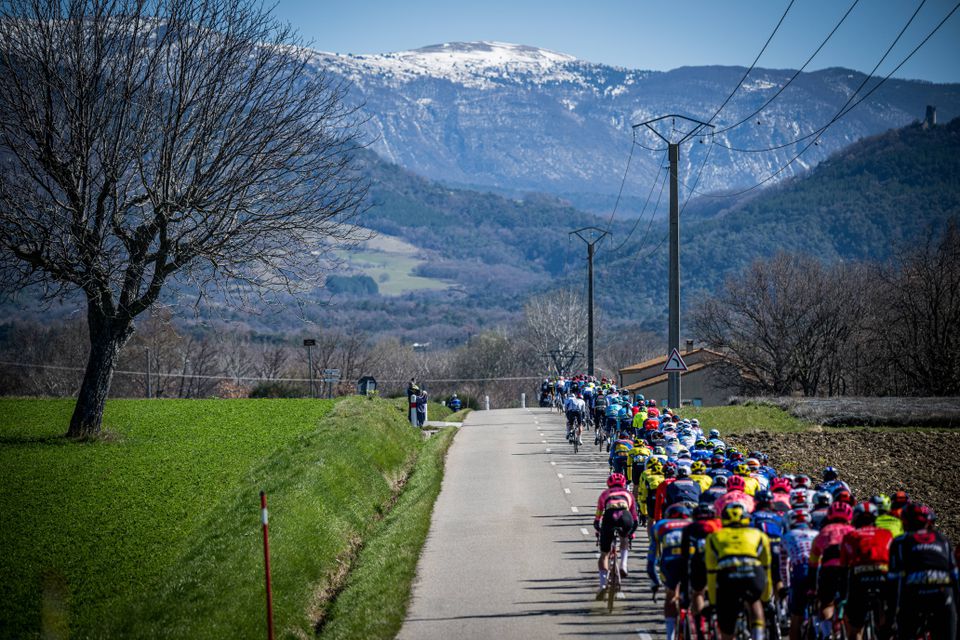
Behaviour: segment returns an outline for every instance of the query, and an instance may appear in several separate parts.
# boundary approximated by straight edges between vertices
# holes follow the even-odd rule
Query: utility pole
[[[586,243],[588,251],[588,347],[587,351],[588,365],[588,376],[594,376],[594,279],[593,266],[594,246],[610,233],[594,226],[590,226],[572,231],[567,235],[575,235]],[[593,232],[593,238],[584,237],[583,233],[589,231]]]
[[[314,371],[312,357],[312,347],[316,346],[316,339],[303,339],[303,345],[307,348],[308,362],[309,394],[312,399],[316,397],[314,389]]]
[[[633,125],[634,129],[644,126],[667,144],[670,167],[669,271],[668,297],[669,303],[668,336],[668,354],[676,349],[679,354],[680,336],[680,314],[679,203],[678,172],[680,145],[707,127],[714,128],[708,123],[677,114],[670,114]],[[672,120],[672,130],[676,131],[675,125],[677,118],[695,125],[687,132],[681,132],[681,137],[675,141],[664,136],[652,125],[668,119]],[[679,372],[670,372],[668,376],[668,406],[678,409],[681,405],[681,381]]]
[[[150,346],[145,347],[146,353],[146,396],[148,399],[152,397],[151,386],[151,370]]]

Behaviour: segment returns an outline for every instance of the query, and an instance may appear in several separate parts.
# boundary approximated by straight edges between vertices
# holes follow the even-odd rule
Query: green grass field
[[[338,578],[338,568],[352,557],[362,540],[375,530],[424,444],[391,403],[373,399],[351,398],[337,402],[308,400],[112,400],[104,418],[108,437],[81,445],[61,438],[73,404],[66,400],[0,400],[0,459],[6,478],[0,493],[5,520],[0,539],[4,552],[0,565],[0,637],[156,637],[197,638],[256,637],[263,629],[263,578],[258,491],[265,488],[270,502],[272,557],[278,637],[309,634]]]
[[[450,287],[450,283],[438,279],[422,277],[413,275],[413,270],[424,261],[410,255],[385,251],[360,250],[341,253],[349,266],[360,271],[369,276],[376,282],[382,295],[399,295],[410,291],[425,290],[442,290]]]
[[[706,430],[717,428],[724,434],[737,434],[763,430],[774,432],[790,432],[801,431],[813,426],[796,418],[780,408],[774,406],[745,404],[741,405],[710,407],[684,407],[680,412],[681,417],[690,419],[695,418],[699,420],[702,428]]]

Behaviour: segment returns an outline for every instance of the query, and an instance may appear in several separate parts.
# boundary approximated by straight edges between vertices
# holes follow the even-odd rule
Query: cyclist
[[[902,510],[903,523],[906,533],[895,539],[891,545],[889,574],[894,594],[894,617],[900,638],[913,640],[924,630],[930,633],[930,638],[957,638],[957,613],[955,605],[959,598],[956,560],[950,544],[934,527],[936,516],[932,509],[924,505],[909,502]]]
[[[743,478],[745,487],[744,490],[748,495],[753,496],[761,488],[758,480],[751,475],[749,468],[746,463],[740,462],[733,468],[734,474]]]
[[[722,528],[707,536],[705,546],[705,560],[709,598],[715,609],[721,636],[724,640],[730,640],[733,636],[738,615],[744,604],[748,607],[749,621],[753,640],[763,640],[765,636],[763,603],[770,601],[771,593],[770,564],[771,560],[769,540],[761,531],[749,527],[749,512],[740,503],[732,503],[725,506],[721,513]]]
[[[596,597],[599,601],[605,596],[608,574],[608,556],[612,546],[614,535],[621,536],[621,563],[625,571],[627,556],[628,540],[633,534],[638,524],[638,516],[633,495],[625,489],[626,479],[622,474],[614,473],[607,478],[608,489],[601,494],[597,503],[594,524],[599,540],[601,553],[598,562],[600,588]],[[618,599],[623,597],[622,593],[615,594]]]
[[[667,508],[664,519],[655,523],[651,530],[650,547],[654,553],[648,553],[647,570],[653,584],[662,583],[665,590],[663,608],[667,640],[673,640],[675,636],[679,587],[683,571],[682,538],[684,529],[690,525],[691,511],[685,504],[674,504]],[[657,574],[653,571],[654,558],[656,562]]]
[[[880,494],[872,497],[871,502],[877,507],[878,515],[876,519],[876,526],[889,530],[894,538],[902,535],[903,531],[902,522],[900,518],[891,514],[891,499],[885,494]]]
[[[901,517],[903,510],[910,501],[908,494],[904,491],[901,490],[894,493],[891,500],[891,508],[890,512],[892,516]]]
[[[761,472],[761,464],[759,459],[755,457],[751,457],[746,460],[746,463],[749,477],[753,479],[757,482],[757,489],[754,493],[760,490],[768,489],[770,484],[770,480],[765,473]]]
[[[783,515],[791,509],[790,498],[791,485],[790,480],[784,477],[774,478],[771,483],[771,491],[773,495],[773,509]]]
[[[834,604],[843,585],[846,573],[840,563],[840,550],[843,539],[853,528],[850,523],[853,516],[853,509],[845,502],[832,503],[827,513],[824,525],[814,540],[810,555],[810,568],[816,577],[816,594],[819,605],[821,618],[821,636],[830,637],[833,631]]]
[[[818,532],[811,527],[809,513],[801,509],[790,511],[787,517],[790,529],[782,538],[780,550],[780,579],[788,593],[788,610],[790,617],[789,640],[800,640],[803,617],[807,606],[808,593],[811,582],[809,564],[809,557],[813,542]]]
[[[799,474],[794,478],[793,487],[805,490],[807,493],[807,501],[809,504],[813,504],[816,491],[813,489],[810,477],[804,474]]]
[[[697,460],[691,463],[691,467],[690,478],[699,483],[702,492],[706,491],[713,485],[713,479],[706,472],[706,465],[703,461]]]
[[[701,494],[700,503],[712,507],[717,499],[726,493],[727,476],[718,476],[713,479],[713,485]]]
[[[664,509],[672,505],[680,503],[687,503],[694,505],[698,503],[702,491],[699,483],[688,476],[689,472],[687,466],[677,465],[674,482],[666,486],[663,503]]]
[[[754,509],[755,505],[753,497],[744,492],[745,485],[744,480],[741,476],[732,476],[727,479],[726,486],[726,493],[715,500],[714,505],[715,511],[719,517],[722,513],[724,508],[729,504],[736,503],[742,504],[749,515]]]
[[[835,467],[827,466],[822,473],[823,482],[817,486],[817,491],[825,491],[834,496],[839,490],[844,489],[849,492],[850,488],[846,483],[839,479],[839,473]]]
[[[582,428],[584,417],[585,403],[581,398],[571,393],[564,402],[564,409],[567,420],[567,440],[572,442],[576,427]]]
[[[724,442],[720,436],[720,431],[716,429],[710,429],[708,437],[708,443],[714,448],[718,447],[727,448]]]
[[[723,453],[719,453],[715,449],[710,461],[710,468],[707,473],[713,478],[720,476],[728,477],[732,475],[732,472],[726,469],[724,463],[725,459]]]
[[[629,451],[634,448],[634,443],[625,432],[620,432],[617,438],[610,446],[609,465],[613,473],[618,473],[623,474],[626,478],[627,468],[627,458]]]
[[[827,492],[818,492],[814,497],[814,501],[811,513],[811,521],[814,528],[818,529],[822,528],[824,522],[832,502],[832,496]]]
[[[606,431],[611,438],[617,433],[618,417],[620,409],[620,405],[618,403],[618,397],[614,395],[609,395],[604,410],[604,421]]]
[[[892,539],[890,531],[875,526],[878,510],[872,502],[862,502],[854,508],[853,525],[857,528],[844,536],[841,546],[840,563],[847,571],[843,595],[845,600],[844,615],[848,639],[861,640],[869,608],[873,605],[881,614],[875,621],[877,631],[884,622],[883,606],[886,600],[885,594],[886,578],[889,562],[889,550]]]
[[[448,405],[453,412],[458,412],[462,407],[462,402],[458,397],[456,393],[453,393],[449,401],[448,400]]]
[[[684,528],[681,541],[682,547],[683,568],[680,589],[681,598],[685,598],[691,613],[698,620],[705,606],[705,594],[707,579],[704,551],[707,536],[721,528],[721,521],[717,519],[711,506],[702,503],[693,510],[693,521],[688,527]],[[698,637],[702,637],[703,633],[702,625],[698,625]]]
[[[774,509],[774,497],[772,492],[768,490],[761,490],[754,496],[755,508],[751,517],[751,526],[764,532],[770,540],[771,558],[771,574],[774,585],[773,590],[775,594],[780,592],[780,550],[781,540],[785,532],[786,527],[781,514]]]
[[[627,473],[628,483],[632,485],[635,493],[643,471],[645,463],[652,453],[640,439],[634,441],[634,447],[628,451],[627,458]]]
[[[634,487],[636,497],[642,523],[646,526],[648,523],[648,519],[652,519],[653,509],[657,489],[664,480],[663,467],[661,462],[658,458],[651,456],[646,463],[646,468],[641,475],[638,485]]]
[[[653,508],[651,513],[652,523],[655,523],[663,518],[663,514],[666,492],[669,485],[676,481],[678,466],[673,462],[669,461],[663,464],[663,473],[664,479],[657,488],[655,496],[653,498]]]

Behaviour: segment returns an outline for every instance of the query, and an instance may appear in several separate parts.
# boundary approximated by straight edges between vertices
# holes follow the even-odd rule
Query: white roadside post
[[[485,410],[490,410],[490,403],[489,396],[485,396]]]
[[[526,407],[526,403],[525,399],[526,395],[525,393],[521,393],[521,408],[525,409]]]
[[[417,395],[412,393],[409,397],[409,419],[412,426],[417,426]]]

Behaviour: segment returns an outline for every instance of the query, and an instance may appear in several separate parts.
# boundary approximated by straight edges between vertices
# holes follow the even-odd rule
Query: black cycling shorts
[[[663,578],[664,585],[667,590],[673,590],[681,581],[683,569],[682,558],[677,557],[673,559],[661,561],[660,566],[660,572]]]
[[[821,567],[818,572],[817,578],[816,593],[817,598],[822,607],[833,603],[839,594],[846,576],[846,568],[832,566],[830,567]]]
[[[706,588],[707,582],[707,573],[704,558],[702,552],[693,555],[689,560],[689,588],[693,591],[702,591]]]
[[[851,576],[847,594],[847,600],[844,611],[844,615],[851,624],[858,629],[864,626],[868,611],[875,602],[876,609],[884,612],[887,592],[885,574],[881,572],[863,574]],[[876,624],[880,625],[880,620],[876,620]]]
[[[719,629],[726,634],[734,634],[737,618],[745,603],[752,603],[760,599],[766,586],[766,576],[763,568],[758,566],[754,568],[748,575],[724,573],[718,574],[716,594],[717,602],[714,603]]]
[[[602,553],[608,553],[612,546],[614,535],[618,535],[625,536],[631,534],[636,528],[636,524],[629,509],[618,510],[612,509],[605,512],[601,521],[600,536],[600,548]]]

